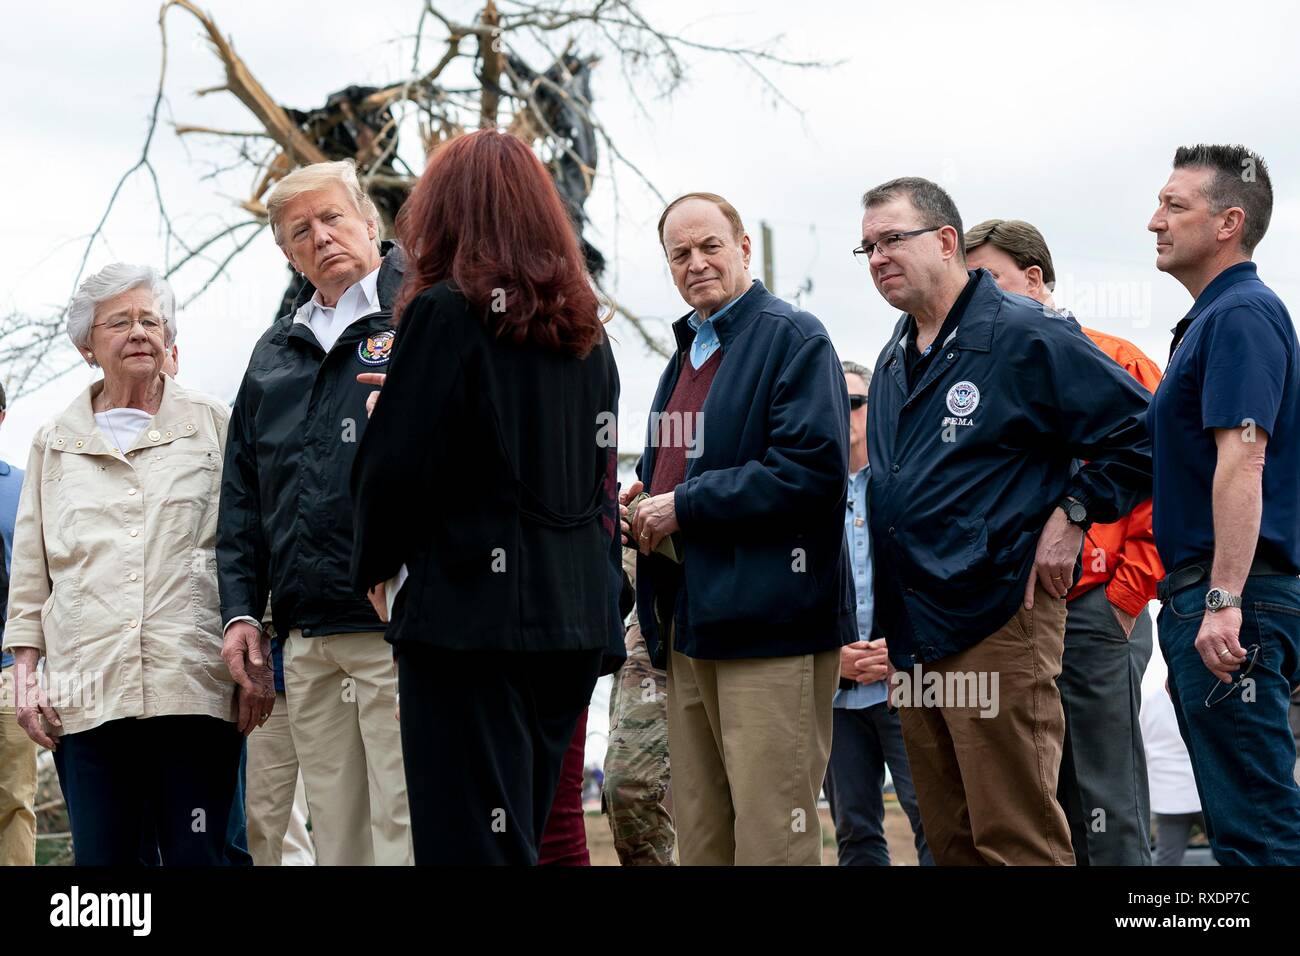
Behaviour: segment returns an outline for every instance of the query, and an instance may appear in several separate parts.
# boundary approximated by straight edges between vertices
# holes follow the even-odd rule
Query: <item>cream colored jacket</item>
[[[221,657],[222,640],[214,549],[228,409],[214,398],[186,390],[167,377],[159,411],[123,455],[97,427],[91,405],[103,382],[92,385],[34,438],[16,520],[5,648],[36,647],[45,657],[47,690],[68,734],[83,731],[117,718],[200,713],[232,721],[235,685]]]

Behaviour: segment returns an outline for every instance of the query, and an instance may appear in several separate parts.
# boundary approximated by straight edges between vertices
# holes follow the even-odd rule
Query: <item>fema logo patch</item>
[[[978,406],[980,399],[980,393],[978,387],[969,381],[962,381],[951,387],[947,394],[946,401],[947,407],[954,416],[969,416]]]
[[[372,366],[382,365],[389,360],[395,333],[389,329],[370,336],[358,344],[358,358],[364,364]]]

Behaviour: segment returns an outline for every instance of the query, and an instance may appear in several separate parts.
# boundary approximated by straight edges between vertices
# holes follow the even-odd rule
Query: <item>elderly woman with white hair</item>
[[[261,693],[239,692],[224,661],[214,556],[218,494],[229,411],[215,399],[181,388],[163,369],[176,335],[174,293],[153,268],[113,264],[83,282],[68,311],[68,334],[86,361],[104,374],[34,437],[16,523],[5,647],[16,654],[17,720],[34,741],[53,750],[79,865],[165,864],[220,865],[240,763],[242,736],[267,718],[274,700],[269,666],[259,676]]]

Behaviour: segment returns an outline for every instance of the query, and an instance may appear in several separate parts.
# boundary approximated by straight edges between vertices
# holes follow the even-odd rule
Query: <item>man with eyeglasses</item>
[[[877,289],[902,315],[876,365],[869,393],[868,442],[872,468],[870,525],[875,556],[876,617],[896,669],[890,699],[898,706],[928,846],[939,865],[1074,864],[1069,829],[1056,794],[1065,719],[1055,681],[1061,670],[1067,595],[1076,578],[1083,533],[1093,521],[1113,521],[1151,495],[1150,447],[1143,423],[1149,397],[1124,370],[1100,352],[1072,322],[1044,322],[1041,305],[1003,292],[986,270],[967,271],[961,217],[947,192],[928,180],[908,177],[883,184],[865,193],[859,259],[867,264]]]
[[[1067,597],[1067,618],[1061,676],[1057,679],[1067,723],[1058,795],[1070,825],[1076,860],[1080,865],[1151,865],[1150,800],[1140,718],[1142,681],[1153,650],[1153,628],[1147,606],[1155,597],[1156,581],[1164,574],[1153,540],[1151,501],[1146,501],[1114,523],[1096,523],[1086,532],[1082,558],[1083,572]],[[1001,289],[1039,301],[1045,321],[1076,321],[1072,313],[1056,307],[1052,292],[1056,279],[1052,255],[1040,230],[1021,220],[991,219],[974,226],[964,234],[968,267],[987,269]],[[1160,381],[1160,369],[1131,342],[1081,325],[1083,333],[1151,393]]]
[[[1154,535],[1167,575],[1160,585],[1159,641],[1169,668],[1168,686],[1193,768],[1214,856],[1220,864],[1300,865],[1300,788],[1292,775],[1297,751],[1287,723],[1290,692],[1300,681],[1300,373],[1300,341],[1285,305],[1259,278],[1251,256],[1269,226],[1273,191],[1264,159],[1242,146],[1199,145],[1179,148],[1147,229],[1156,234],[1156,268],[1175,277],[1195,298],[1191,311],[1176,325],[1169,363],[1148,417],[1155,464]]]
[[[845,361],[843,367],[850,405],[849,494],[845,516],[845,539],[855,582],[858,640],[840,649],[840,685],[833,700],[833,730],[831,751],[824,786],[836,832],[839,865],[891,865],[884,825],[883,783],[887,765],[898,800],[911,825],[920,865],[933,865],[933,859],[926,845],[897,711],[888,702],[886,641],[873,628],[872,555],[868,518],[870,470],[867,446],[867,391],[872,371],[855,362]]]

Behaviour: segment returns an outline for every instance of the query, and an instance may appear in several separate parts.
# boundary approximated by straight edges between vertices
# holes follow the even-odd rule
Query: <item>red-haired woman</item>
[[[410,258],[395,311],[399,324],[386,381],[357,454],[352,480],[356,519],[352,574],[355,585],[368,590],[405,571],[387,633],[398,661],[401,730],[416,864],[534,863],[567,748],[602,667],[606,649],[622,651],[615,425],[618,374],[571,223],[548,173],[526,145],[509,135],[482,131],[460,137],[437,150],[398,219],[398,235]]]

